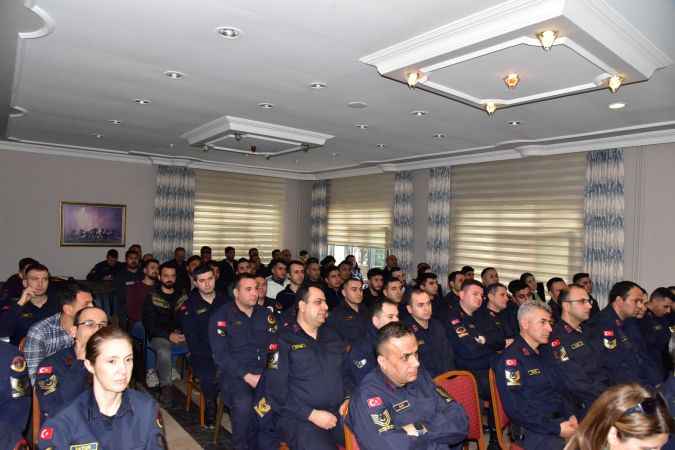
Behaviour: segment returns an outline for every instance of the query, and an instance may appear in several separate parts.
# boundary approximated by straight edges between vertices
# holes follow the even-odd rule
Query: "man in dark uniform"
[[[428,293],[414,288],[408,301],[407,309],[410,315],[402,321],[413,331],[417,341],[420,361],[423,367],[431,377],[435,377],[455,368],[453,352],[447,336],[446,326],[432,317],[432,302]]]
[[[314,286],[307,286],[298,291],[298,315],[295,323],[281,330],[278,339],[278,347],[273,355],[265,373],[266,381],[265,396],[261,398],[256,406],[256,411],[260,417],[273,412],[277,418],[277,427],[283,440],[294,450],[335,450],[337,444],[345,440],[339,421],[339,407],[346,397],[343,382],[343,364],[345,345],[332,328],[324,326],[329,310],[323,290]]]
[[[363,338],[368,328],[369,316],[368,312],[362,303],[363,297],[362,280],[358,278],[349,278],[343,285],[342,290],[343,300],[330,313],[326,325],[334,329],[345,343],[351,344]]]
[[[8,425],[15,430],[21,432],[25,429],[30,411],[31,399],[31,387],[26,362],[22,354],[15,346],[0,341],[0,422]]]
[[[644,356],[640,355],[635,343],[630,337],[625,325],[626,320],[635,317],[640,306],[643,302],[643,292],[640,286],[630,281],[622,281],[615,284],[612,288],[609,295],[609,304],[590,321],[590,339],[596,353],[604,368],[611,378],[611,384],[618,384],[634,382],[650,385],[650,375],[647,371],[644,364]]]
[[[213,354],[209,339],[209,327],[210,317],[218,308],[226,303],[225,296],[215,291],[215,279],[213,266],[203,264],[192,272],[197,289],[190,294],[179,310],[179,319],[190,353],[189,357],[191,366],[195,376],[206,399],[205,426],[210,427],[214,426],[218,388],[218,382]]]
[[[462,267],[461,271],[464,275],[465,279],[469,279],[473,280],[475,276],[475,271],[473,267],[467,265]]]
[[[516,440],[522,439],[522,443],[518,442],[525,450],[562,450],[566,440],[574,434],[578,426],[577,419],[564,401],[566,394],[563,389],[555,368],[542,353],[547,351],[546,346],[552,329],[550,307],[542,302],[530,300],[519,307],[518,316],[521,334],[503,353],[496,362],[495,371],[499,392],[507,415],[516,426],[522,427],[523,436],[518,436]]]
[[[484,286],[488,286],[494,284],[499,283],[499,276],[497,270],[493,267],[486,267],[481,273],[481,281]]]
[[[370,311],[378,300],[383,297],[382,291],[384,283],[384,276],[381,268],[376,267],[368,270],[367,274],[368,286],[365,290],[363,302],[366,308]]]
[[[562,307],[561,319],[556,323],[550,336],[549,344],[553,361],[562,377],[561,381],[571,395],[581,419],[598,396],[610,386],[610,378],[591,345],[586,327],[583,323],[588,320],[592,306],[587,291],[580,285],[573,284],[560,292],[559,301]]]
[[[546,285],[550,295],[550,299],[548,305],[551,307],[553,320],[556,322],[560,319],[562,308],[558,300],[561,291],[567,287],[566,282],[562,278],[558,277],[553,277],[547,281]]]
[[[222,283],[226,287],[234,281],[235,275],[235,269],[236,261],[235,259],[236,251],[234,247],[229,246],[224,249],[225,258],[220,262],[221,266],[220,270]]]
[[[365,375],[371,371],[376,366],[375,353],[375,346],[377,335],[377,331],[389,323],[398,321],[398,305],[384,296],[373,305],[370,323],[364,336],[353,344],[345,358],[346,382],[347,391],[351,391],[354,387],[358,385]]]
[[[36,389],[43,421],[55,415],[79,395],[86,390],[89,385],[89,374],[84,365],[87,343],[90,337],[101,328],[108,326],[108,317],[102,309],[91,306],[78,311],[75,317],[74,324],[69,331],[74,340],[74,345],[58,352],[42,360],[38,366],[36,373]]]
[[[662,380],[666,379],[667,375],[672,371],[672,362],[668,351],[668,347],[672,333],[670,327],[670,316],[672,309],[672,303],[675,299],[675,295],[671,291],[664,287],[659,287],[653,291],[646,305],[645,317],[639,320],[639,324],[641,333],[647,348],[648,357],[654,362]]]
[[[342,302],[343,298],[342,292],[341,290],[342,280],[340,276],[338,268],[334,266],[328,266],[322,270],[322,276],[324,283],[324,295],[330,311]]]
[[[23,281],[25,277],[25,271],[28,266],[39,263],[34,259],[29,257],[27,258],[23,258],[18,262],[19,271],[8,278],[2,286],[0,293],[0,307],[4,301],[8,299],[19,298],[24,288]]]
[[[399,311],[399,320],[401,320],[409,315],[409,314],[406,308],[406,304],[403,302],[404,292],[404,287],[403,283],[400,279],[396,278],[386,278],[384,284],[383,292],[384,296],[398,305]]]
[[[518,320],[513,311],[517,312],[517,308],[514,303],[510,301],[507,293],[507,289],[502,283],[495,283],[485,288],[486,300],[477,312],[481,323],[491,322],[495,325],[493,330],[495,334],[495,339],[497,343],[503,341],[505,346],[510,345],[513,341],[517,334],[517,326],[513,323]]]
[[[311,283],[315,283],[320,284],[322,280],[321,279],[321,267],[317,258],[311,257],[306,260],[305,275],[305,284]]]
[[[115,300],[112,306],[111,316],[118,316],[121,326],[126,326],[127,317],[126,316],[126,294],[127,288],[133,285],[138,281],[142,281],[144,274],[139,268],[140,262],[140,254],[130,248],[125,254],[125,265],[122,269],[118,270],[114,279],[114,283]]]
[[[424,369],[420,369],[417,340],[409,328],[400,322],[394,322],[385,326],[378,331],[377,350],[378,368],[370,372],[355,391],[349,407],[348,423],[358,439],[360,448],[364,450],[404,449],[441,450],[462,442],[468,433],[468,419],[463,408],[443,388],[435,386],[430,376]]]
[[[288,285],[280,292],[276,295],[276,301],[281,305],[283,310],[286,310],[294,305],[296,294],[300,287],[303,285],[305,276],[304,270],[305,270],[304,266],[301,261],[293,260],[288,265]]]
[[[225,403],[229,407],[231,416],[233,449],[243,450],[256,448],[256,428],[254,418],[254,392],[258,385],[263,371],[268,361],[268,352],[273,349],[272,345],[277,328],[276,317],[265,308],[257,304],[257,295],[255,277],[249,274],[242,274],[235,280],[234,301],[226,303],[215,311],[210,318],[208,327],[209,339],[215,362],[221,374],[220,385]]]
[[[593,283],[589,273],[578,273],[574,275],[572,280],[573,284],[577,284],[583,287],[587,292],[592,305],[590,315],[591,319],[595,314],[599,312],[599,305],[596,299],[592,296],[593,288]]]
[[[624,328],[627,335],[634,345],[634,349],[639,356],[642,367],[641,372],[645,378],[644,384],[657,387],[664,381],[665,376],[658,362],[651,354],[646,341],[640,329],[640,322],[645,316],[647,309],[645,305],[648,299],[647,292],[642,288],[643,303],[639,303],[634,317],[624,320]]]
[[[119,255],[118,251],[114,249],[109,249],[106,255],[106,259],[96,264],[87,275],[87,281],[109,281],[114,279],[117,273],[125,266],[118,261]]]
[[[445,301],[439,303],[438,308],[434,304],[433,313],[433,317],[441,322],[441,323],[446,324],[448,320],[449,311],[454,308],[458,307],[459,303],[459,293],[461,289],[461,286],[464,280],[464,275],[459,271],[453,271],[448,276],[448,292],[443,300]]]
[[[0,337],[9,337],[11,344],[18,346],[21,340],[26,336],[29,329],[32,325],[59,312],[60,304],[58,297],[53,290],[49,290],[49,273],[48,268],[38,263],[26,268],[26,273],[23,281],[24,289],[19,299],[7,299],[0,308]]]

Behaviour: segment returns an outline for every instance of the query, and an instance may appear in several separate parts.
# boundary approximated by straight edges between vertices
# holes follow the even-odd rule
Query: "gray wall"
[[[48,267],[54,275],[83,277],[95,263],[104,259],[107,248],[97,247],[59,247],[59,201],[70,201],[127,204],[127,246],[133,243],[140,243],[145,251],[151,251],[154,192],[155,188],[155,168],[150,165],[65,157],[10,151],[0,151],[0,206],[2,213],[0,220],[0,246],[2,253],[0,260],[0,279],[17,271],[16,263],[21,257],[28,256],[36,258]],[[125,250],[118,248],[122,256]]]
[[[310,250],[310,243],[311,219],[310,215],[311,205],[311,195],[312,181],[287,180],[286,187],[286,201],[284,219],[282,247],[290,249],[296,258],[300,250]]]

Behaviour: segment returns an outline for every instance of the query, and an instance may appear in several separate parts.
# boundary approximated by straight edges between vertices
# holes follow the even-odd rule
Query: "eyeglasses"
[[[108,326],[108,322],[107,321],[103,322],[98,322],[98,323],[93,320],[85,320],[76,324],[76,326],[84,326],[88,328],[92,328],[97,327],[95,328],[100,329]]]
[[[656,397],[651,397],[647,398],[633,407],[627,409],[621,416],[626,416],[631,414],[640,413],[650,416],[655,415],[660,405],[665,407],[665,403],[663,399],[659,393]]]

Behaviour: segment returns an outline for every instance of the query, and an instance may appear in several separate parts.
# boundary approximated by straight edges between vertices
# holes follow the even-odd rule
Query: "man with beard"
[[[115,300],[111,306],[110,316],[118,316],[121,327],[125,327],[127,319],[126,314],[127,309],[126,306],[127,297],[126,299],[127,288],[139,281],[143,279],[143,272],[139,270],[140,258],[140,254],[130,248],[125,254],[125,266],[117,272],[114,281]]]
[[[151,259],[142,264],[143,279],[135,283],[127,288],[127,313],[129,321],[129,329],[132,330],[132,335],[135,335],[134,328],[138,327],[142,327],[141,318],[143,306],[145,300],[149,292],[155,288],[158,277],[159,262],[155,259]]]
[[[321,283],[321,267],[317,258],[311,257],[306,261],[305,276],[305,280],[306,284],[309,283]]]
[[[367,273],[368,287],[365,289],[364,294],[363,302],[367,309],[371,310],[376,302],[383,297],[382,291],[384,283],[384,277],[382,269],[376,267],[369,269]]]
[[[106,259],[96,264],[87,275],[87,281],[112,281],[117,273],[123,266],[118,260],[119,255],[117,250],[113,249],[109,249],[106,255]]]
[[[185,346],[185,336],[179,328],[178,311],[186,299],[186,295],[175,290],[176,268],[167,264],[162,264],[159,269],[159,286],[148,294],[143,306],[142,320],[146,333],[146,339],[150,343],[150,347],[156,354],[158,375],[161,392],[161,400],[165,405],[170,406],[172,402],[172,346]]]

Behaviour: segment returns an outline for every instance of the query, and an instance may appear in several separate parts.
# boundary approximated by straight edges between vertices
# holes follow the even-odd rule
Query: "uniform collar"
[[[121,417],[127,414],[134,415],[133,409],[131,406],[128,391],[128,389],[123,392],[122,397],[122,402],[116,414],[112,417],[106,416],[101,413],[95,398],[93,387],[89,392],[87,412],[87,418],[89,422],[101,420],[109,420],[115,417]]]

